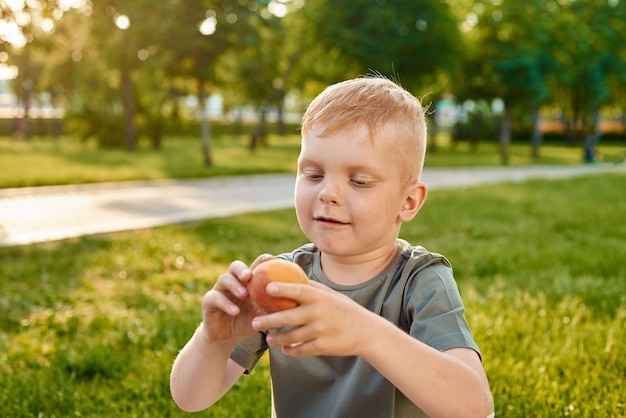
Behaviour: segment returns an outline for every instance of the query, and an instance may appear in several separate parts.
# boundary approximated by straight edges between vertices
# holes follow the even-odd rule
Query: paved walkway
[[[58,240],[86,235],[152,227],[224,216],[253,211],[261,211],[293,207],[294,175],[263,175],[195,180],[175,180],[144,182],[132,182],[8,189],[0,189],[0,246],[11,246]],[[455,169],[426,169],[422,179],[431,189],[455,187],[468,187],[480,184],[507,181],[520,181],[531,178],[560,178],[606,172],[626,172],[626,164],[595,164],[591,165],[569,166],[506,167]]]

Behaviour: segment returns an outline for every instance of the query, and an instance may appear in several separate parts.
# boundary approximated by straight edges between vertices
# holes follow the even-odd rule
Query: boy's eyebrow
[[[315,165],[319,164],[308,158],[299,158],[297,159],[297,163],[298,165],[305,164],[317,164]]]
[[[354,172],[365,172],[369,174],[373,174],[377,175],[380,172],[384,170],[381,166],[380,168],[374,166],[361,164],[354,164],[346,166],[349,171]],[[303,165],[311,165],[320,166],[321,164],[313,160],[307,158],[298,159],[298,166]]]

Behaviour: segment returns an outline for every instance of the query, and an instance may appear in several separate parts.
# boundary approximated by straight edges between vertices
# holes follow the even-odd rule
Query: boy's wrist
[[[386,334],[385,330],[387,326],[391,326],[395,328],[395,326],[382,317],[370,311],[367,311],[368,318],[366,322],[368,326],[361,327],[361,331],[355,342],[356,351],[355,355],[362,358],[367,359],[371,354],[379,349],[379,340],[385,336]]]
[[[239,340],[224,340],[218,341],[211,339],[208,332],[203,328],[205,327],[203,322],[201,322],[196,329],[193,338],[199,341],[200,344],[205,347],[211,347],[212,350],[218,349],[232,351],[237,344]]]

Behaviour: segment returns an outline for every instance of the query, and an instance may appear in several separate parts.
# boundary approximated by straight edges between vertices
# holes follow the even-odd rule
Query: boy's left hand
[[[267,335],[267,343],[271,346],[282,346],[282,350],[285,354],[293,356],[318,356],[323,355],[344,356],[359,355],[359,348],[363,343],[360,338],[360,331],[368,328],[368,319],[376,315],[359,305],[348,297],[331,289],[324,285],[317,282],[310,281],[309,285],[299,285],[279,283],[271,283],[266,289],[271,296],[290,298],[300,303],[297,307],[266,315],[255,317],[252,323],[253,328],[259,331],[270,330]]]

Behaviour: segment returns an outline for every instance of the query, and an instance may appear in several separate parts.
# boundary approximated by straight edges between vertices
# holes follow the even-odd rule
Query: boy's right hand
[[[216,343],[237,343],[241,338],[258,332],[251,327],[252,320],[258,313],[254,309],[250,301],[249,294],[246,287],[252,276],[252,271],[257,265],[274,257],[269,254],[263,254],[256,258],[250,267],[238,260],[231,263],[227,272],[220,276],[212,289],[205,294],[202,305],[203,317],[203,329],[209,342]]]

